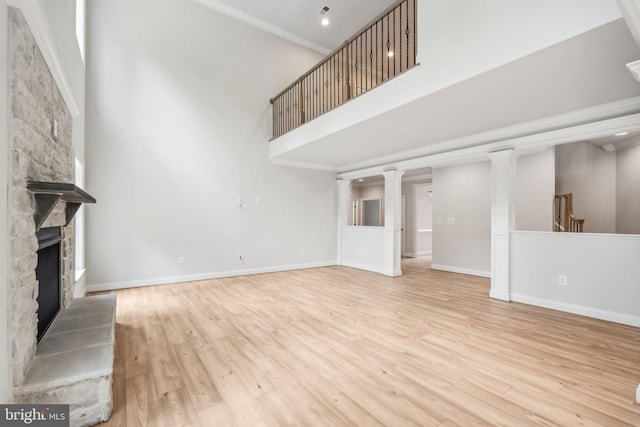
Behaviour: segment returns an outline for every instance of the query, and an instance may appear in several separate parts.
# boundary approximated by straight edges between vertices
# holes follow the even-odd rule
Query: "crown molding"
[[[274,25],[261,20],[240,10],[223,3],[217,0],[191,0],[201,5],[254,27],[296,44],[300,45],[326,56],[331,52],[331,50],[284,30]]]
[[[403,183],[413,182],[418,181],[432,180],[433,176],[432,172],[427,174],[424,174],[407,176],[403,176],[403,180],[402,178]]]
[[[75,119],[80,115],[81,109],[75,95],[54,42],[53,34],[47,20],[46,15],[40,4],[37,0],[8,0],[7,5],[20,9],[48,66],[64,100],[72,115]]]
[[[636,146],[640,145],[640,135],[637,136],[625,139],[622,141],[615,143],[609,145],[613,145],[614,149],[613,151],[620,151]]]
[[[429,167],[435,168],[475,162],[489,159],[489,153],[512,149],[516,152],[542,149],[556,145],[608,136],[618,132],[627,131],[631,132],[640,130],[640,113],[638,113],[589,123],[536,133],[523,136],[450,151],[436,154],[416,157],[412,159],[337,174],[340,179],[354,179],[378,174],[390,167],[394,167],[400,170],[408,170]]]
[[[271,160],[273,165],[289,167],[307,169],[321,171],[332,172],[337,173],[338,171],[336,167],[328,165],[312,163],[308,162],[302,162],[276,158]]]

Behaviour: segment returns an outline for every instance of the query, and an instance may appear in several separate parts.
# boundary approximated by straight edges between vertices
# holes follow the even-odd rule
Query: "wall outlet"
[[[245,260],[245,255],[243,254],[239,254],[238,258],[240,262],[244,262]]]
[[[51,135],[54,140],[57,141],[59,136],[59,127],[57,119],[54,117],[52,120],[52,127],[51,132],[52,130],[52,135]]]
[[[558,276],[558,284],[561,286],[566,286],[567,284],[567,277],[562,275]]]
[[[255,200],[254,198],[255,205],[259,205],[261,201],[259,197],[255,197]]]
[[[185,260],[185,258],[183,257],[179,257],[178,259],[178,263],[180,264],[184,264]]]
[[[244,203],[244,199],[241,197],[239,197],[238,200],[238,207],[241,208],[243,207]]]

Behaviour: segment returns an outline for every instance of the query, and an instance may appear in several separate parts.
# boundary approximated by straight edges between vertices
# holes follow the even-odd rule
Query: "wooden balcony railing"
[[[395,3],[354,36],[276,96],[270,100],[273,107],[273,135],[274,139],[368,91],[410,69],[416,65],[416,0],[402,0]]]

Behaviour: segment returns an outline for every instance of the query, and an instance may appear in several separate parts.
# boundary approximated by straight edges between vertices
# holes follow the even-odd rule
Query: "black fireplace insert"
[[[38,258],[38,263],[36,269],[36,277],[38,281],[38,309],[37,313],[38,319],[38,328],[37,341],[39,342],[60,310],[61,302],[61,253],[61,231],[59,226],[40,229],[37,234],[39,247],[37,254]]]

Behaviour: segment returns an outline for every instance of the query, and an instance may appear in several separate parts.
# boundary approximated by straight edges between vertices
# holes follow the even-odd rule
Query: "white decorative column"
[[[513,150],[504,150],[488,154],[492,165],[492,200],[491,251],[491,284],[490,297],[503,300],[510,301],[509,273],[510,253],[510,233],[513,222],[513,198],[514,172],[515,166]]]
[[[351,180],[344,180],[338,179],[337,184],[338,210],[337,215],[337,264],[342,266],[342,232],[348,223],[349,216],[351,212]]]
[[[384,265],[383,269],[384,275],[394,277],[402,275],[401,266],[401,178],[405,171],[400,171],[392,170],[383,173],[385,180],[385,224],[384,253]]]

